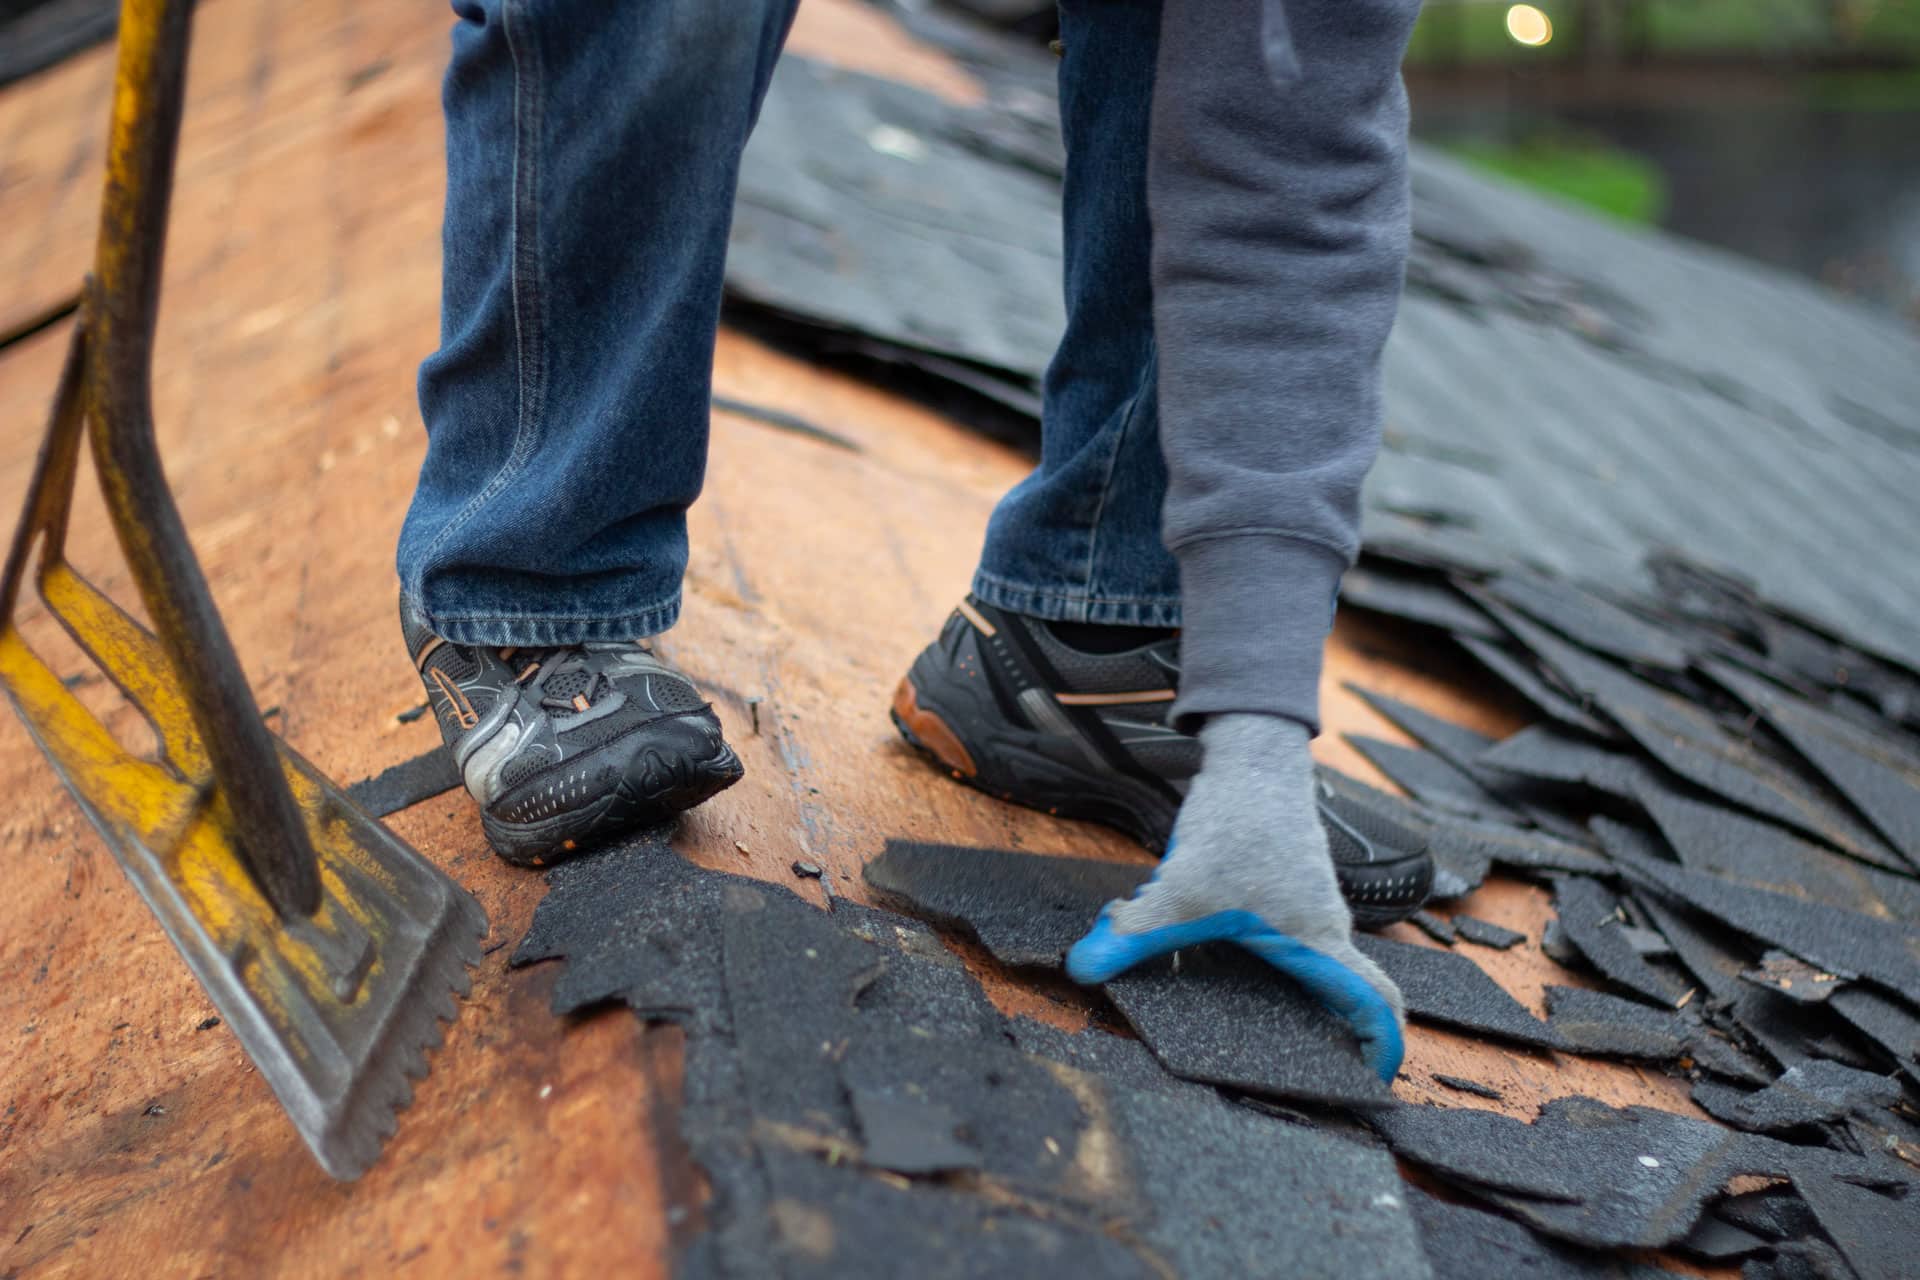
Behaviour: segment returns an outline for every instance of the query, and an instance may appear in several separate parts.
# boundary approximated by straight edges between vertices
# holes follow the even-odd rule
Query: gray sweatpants
[[[1407,101],[1398,70],[1419,0],[1165,0],[1152,113],[1149,178],[1161,441],[1169,472],[1163,535],[1179,562],[1183,603],[1182,674],[1176,714],[1189,726],[1210,712],[1266,712],[1317,725],[1319,672],[1339,577],[1358,551],[1359,492],[1379,446],[1381,352],[1397,311],[1410,230],[1406,164]]]

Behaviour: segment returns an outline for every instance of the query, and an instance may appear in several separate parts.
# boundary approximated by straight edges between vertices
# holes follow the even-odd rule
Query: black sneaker
[[[445,742],[481,810],[484,831],[499,856],[516,865],[544,866],[641,825],[659,822],[702,802],[740,779],[743,765],[723,738],[717,717],[689,680],[639,643],[602,643],[550,648],[494,648],[457,645],[435,636],[404,599],[400,615],[409,652],[425,685]]]
[[[1167,723],[1179,676],[1177,634],[1120,652],[1090,652],[1069,645],[1040,620],[994,608],[969,597],[951,614],[938,640],[921,653],[896,692],[891,714],[902,735],[961,779],[997,797],[1070,818],[1095,821],[1121,829],[1156,853],[1163,852],[1189,781],[1201,763],[1200,743]],[[1434,864],[1417,832],[1382,829],[1376,814],[1350,813],[1341,797],[1321,786],[1320,809],[1342,890],[1360,926],[1374,928],[1403,919],[1424,904],[1431,887]]]

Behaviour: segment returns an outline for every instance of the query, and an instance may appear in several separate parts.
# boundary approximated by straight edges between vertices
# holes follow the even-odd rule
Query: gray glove
[[[1280,969],[1354,1026],[1370,1065],[1390,1081],[1403,1055],[1403,1001],[1395,984],[1352,944],[1350,913],[1339,888],[1315,800],[1315,785],[1307,727],[1285,717],[1237,712],[1210,717],[1198,735],[1205,753],[1176,823],[1166,856],[1153,878],[1128,899],[1109,904],[1094,929],[1069,952],[1068,971],[1078,981],[1097,984],[1151,957],[1208,941],[1233,941]]]

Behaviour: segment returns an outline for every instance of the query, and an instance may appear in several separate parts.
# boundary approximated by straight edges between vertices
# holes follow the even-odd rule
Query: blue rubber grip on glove
[[[1104,910],[1095,925],[1067,954],[1067,972],[1076,982],[1098,985],[1145,961],[1179,950],[1209,942],[1230,942],[1244,948],[1301,985],[1324,1006],[1348,1022],[1360,1039],[1364,1061],[1386,1082],[1392,1082],[1404,1057],[1404,1039],[1390,1003],[1366,980],[1342,963],[1276,930],[1250,911],[1229,910],[1131,935],[1115,930]]]

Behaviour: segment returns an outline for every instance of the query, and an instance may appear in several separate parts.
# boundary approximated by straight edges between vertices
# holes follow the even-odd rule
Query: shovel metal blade
[[[148,760],[128,752],[28,645],[10,617],[0,628],[0,686],[213,1001],[323,1167],[336,1178],[354,1179],[373,1163],[449,1020],[476,964],[487,918],[471,895],[366,813],[276,737],[280,761],[318,860],[322,892],[318,911],[284,918],[262,894],[241,855],[231,814],[216,786],[178,684],[155,637],[62,562],[43,567],[39,582],[48,608],[154,726],[164,758]]]

